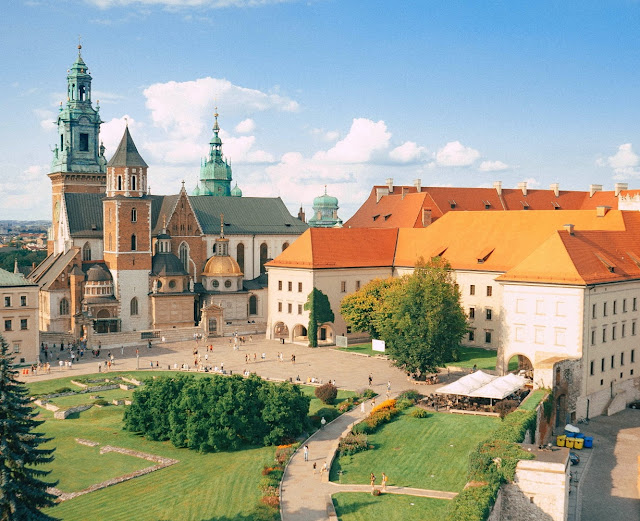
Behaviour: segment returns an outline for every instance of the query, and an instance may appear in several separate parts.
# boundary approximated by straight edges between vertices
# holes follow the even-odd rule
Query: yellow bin
[[[565,445],[566,435],[558,435],[557,438],[557,446],[562,447],[566,446]]]
[[[580,450],[583,449],[584,443],[584,439],[582,438],[575,438],[574,445],[573,444],[574,449]]]
[[[565,447],[570,448],[574,448],[574,442],[577,440],[574,438],[566,438],[565,441]]]

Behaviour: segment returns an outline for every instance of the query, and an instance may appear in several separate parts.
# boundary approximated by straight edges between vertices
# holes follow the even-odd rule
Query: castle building
[[[39,361],[38,298],[38,286],[26,280],[24,276],[17,271],[17,264],[13,274],[0,268],[0,333],[9,346],[9,353],[13,354],[15,363],[20,364],[33,364]]]
[[[91,334],[104,335],[199,326],[205,333],[219,335],[242,329],[242,325],[251,324],[254,331],[264,331],[266,319],[266,262],[282,253],[308,226],[290,214],[280,198],[244,197],[237,185],[231,189],[232,168],[223,155],[216,110],[209,156],[202,165],[196,195],[188,195],[183,184],[178,193],[171,195],[151,195],[149,188],[152,171],[139,152],[127,126],[115,152],[107,162],[104,147],[99,142],[100,117],[91,100],[92,79],[78,47],[78,56],[67,78],[68,99],[57,120],[60,145],[53,149],[52,173],[48,174],[52,182],[53,220],[50,232],[50,254],[28,277],[39,286],[39,327],[42,332],[70,334],[76,338]]]

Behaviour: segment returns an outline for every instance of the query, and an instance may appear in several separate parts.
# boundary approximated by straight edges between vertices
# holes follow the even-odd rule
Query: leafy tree
[[[34,467],[53,461],[53,449],[41,449],[38,445],[51,441],[41,433],[33,432],[44,421],[37,421],[24,384],[15,379],[17,371],[13,369],[13,358],[9,353],[9,345],[0,335],[0,521],[22,520],[27,521],[46,521],[56,519],[41,512],[40,508],[54,506],[55,496],[47,492],[47,488],[58,484],[45,482],[39,479],[51,473]]]
[[[43,250],[37,251],[31,251],[23,249],[4,252],[0,252],[0,268],[13,272],[15,259],[18,258],[18,265],[20,268],[25,267],[31,268],[34,262],[37,265],[45,259],[47,255],[47,252]]]
[[[340,312],[347,324],[351,326],[354,331],[367,332],[373,338],[380,339],[380,332],[376,326],[380,319],[378,316],[381,310],[381,303],[385,293],[391,286],[398,283],[399,279],[389,278],[387,279],[375,279],[366,284],[359,290],[346,296],[341,303]]]
[[[327,322],[332,322],[336,319],[331,308],[329,300],[326,294],[314,287],[308,296],[307,302],[304,305],[304,309],[309,311],[308,338],[310,347],[317,347],[317,326]]]
[[[436,371],[438,366],[451,359],[453,351],[459,347],[459,343],[467,329],[466,317],[460,303],[460,295],[459,290],[453,279],[450,265],[440,257],[436,257],[425,263],[423,259],[419,259],[412,274],[403,276],[398,284],[393,284],[384,293],[379,311],[376,316],[376,327],[385,341],[397,366],[403,367],[412,372],[426,373]]]

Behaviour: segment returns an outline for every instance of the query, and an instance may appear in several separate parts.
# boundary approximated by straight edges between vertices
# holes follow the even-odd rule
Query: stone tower
[[[106,197],[103,201],[104,260],[113,277],[115,294],[120,303],[121,329],[127,331],[145,329],[149,327],[148,295],[149,291],[149,274],[152,266],[151,221],[151,202],[147,194],[147,165],[138,152],[127,127],[115,153],[107,165]]]
[[[222,150],[222,141],[219,136],[220,128],[218,122],[217,108],[214,115],[215,121],[213,128],[213,136],[210,142],[210,150],[208,156],[201,165],[200,178],[199,183],[193,191],[193,195],[233,196],[242,196],[241,190],[236,186],[232,194],[231,188],[232,174],[232,170],[230,165],[223,155]]]
[[[54,149],[49,177],[52,183],[52,226],[48,244],[50,254],[58,245],[59,226],[62,194],[66,192],[79,193],[97,193],[104,192],[106,177],[106,160],[104,156],[104,147],[99,141],[100,124],[99,105],[93,108],[91,96],[91,77],[81,54],[81,45],[78,45],[78,55],[67,75],[67,98],[66,105],[61,102],[56,123],[58,134]]]

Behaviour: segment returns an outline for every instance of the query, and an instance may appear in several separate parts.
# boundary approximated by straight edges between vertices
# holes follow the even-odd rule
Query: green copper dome
[[[325,191],[323,195],[314,198],[313,205],[313,215],[309,220],[308,224],[312,227],[342,227],[342,220],[338,217],[337,212],[339,208],[338,203],[338,198],[328,195],[325,187]]]
[[[212,137],[209,144],[209,153],[202,163],[200,170],[200,177],[198,187],[198,192],[194,191],[192,195],[231,196],[231,189],[232,171],[229,163],[224,157],[222,151],[222,141],[219,136],[220,128],[218,122],[218,114],[216,110]]]
[[[236,197],[242,197],[242,190],[238,187],[237,182],[236,184],[232,190],[231,191],[231,196]]]

